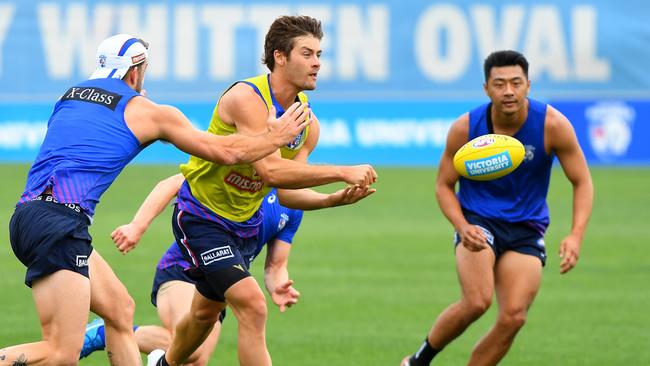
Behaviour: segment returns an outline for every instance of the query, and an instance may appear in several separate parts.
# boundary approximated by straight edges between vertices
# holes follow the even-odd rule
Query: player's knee
[[[470,318],[477,318],[481,316],[490,308],[492,301],[491,297],[476,297],[474,298],[470,298],[465,301],[465,308],[466,312]]]
[[[189,314],[193,317],[194,322],[198,323],[207,324],[212,326],[218,321],[221,311],[218,311],[213,308],[204,308],[200,309],[196,309]]]
[[[246,301],[244,305],[241,305],[236,313],[239,322],[246,324],[249,326],[259,327],[263,327],[266,321],[267,317],[267,305],[264,296],[252,296]]]
[[[509,329],[516,331],[523,327],[527,319],[527,315],[525,311],[506,311],[499,315],[499,319],[498,320],[501,325]]]
[[[133,319],[135,312],[135,301],[127,292],[113,298],[113,304],[107,314],[102,314],[106,324],[106,326],[121,329],[130,329],[133,325]]]

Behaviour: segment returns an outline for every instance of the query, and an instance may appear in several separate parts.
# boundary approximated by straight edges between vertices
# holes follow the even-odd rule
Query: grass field
[[[271,304],[267,343],[275,363],[282,366],[335,365],[397,365],[403,356],[414,351],[423,339],[436,315],[458,296],[451,240],[451,228],[438,210],[433,191],[434,169],[379,169],[378,193],[356,206],[307,213],[296,238],[289,267],[291,276],[302,295],[299,305],[282,314]],[[549,256],[541,290],[523,330],[502,365],[650,365],[650,264],[648,232],[650,198],[646,186],[650,180],[650,169],[618,168],[594,168],[592,172],[596,190],[595,208],[577,268],[564,277],[559,274],[557,253],[559,242],[570,228],[571,188],[559,169],[554,171],[549,200],[552,222],[547,237]],[[136,323],[157,323],[157,315],[148,301],[154,266],[171,239],[169,212],[155,222],[135,251],[126,256],[119,254],[108,237],[113,228],[128,221],[142,200],[157,181],[177,171],[173,166],[133,166],[128,168],[103,197],[91,229],[95,246],[113,267],[137,302]],[[24,268],[13,255],[8,242],[7,223],[24,184],[27,166],[2,164],[3,188],[0,192],[0,293],[0,347],[38,340],[40,333],[30,291],[23,284]],[[495,308],[438,356],[437,365],[460,365],[465,363],[472,346],[492,324]],[[236,321],[231,315],[226,321],[220,343],[211,365],[236,365]],[[100,352],[82,361],[80,365],[107,365],[104,353]],[[257,278],[261,278],[262,259],[252,265]]]

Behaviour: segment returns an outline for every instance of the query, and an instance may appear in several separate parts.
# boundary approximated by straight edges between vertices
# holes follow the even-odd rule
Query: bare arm
[[[577,140],[573,127],[566,117],[549,105],[545,129],[546,133],[545,139],[556,154],[566,176],[573,186],[573,205],[571,233],[562,240],[560,247],[560,255],[562,259],[560,266],[561,273],[565,273],[571,270],[577,263],[584,234],[591,214],[593,203],[593,184],[586,160]]]
[[[275,119],[275,112],[272,107],[265,116],[264,128],[251,137],[238,134],[226,136],[219,136],[194,128],[186,117],[175,107],[164,105],[158,105],[143,97],[135,97],[129,103],[125,111],[125,119],[129,127],[141,143],[162,139],[170,142],[183,151],[210,161],[227,165],[253,162],[276,151],[278,147],[288,143],[305,127],[310,123],[306,119],[307,110],[304,105],[297,103],[291,106],[280,119]]]
[[[120,226],[112,232],[111,237],[119,250],[124,254],[135,248],[144,233],[155,217],[161,213],[178,192],[184,180],[183,174],[177,174],[159,182],[150,193],[140,207],[130,223],[125,225]]]
[[[265,273],[264,278],[266,289],[271,296],[274,303],[279,307],[281,312],[285,311],[287,307],[290,307],[298,302],[300,294],[293,286],[293,281],[289,279],[288,268],[287,270],[289,254],[291,249],[290,244],[281,240],[277,239],[267,245],[267,253],[265,265]]]
[[[330,194],[321,193],[310,189],[299,189],[295,190],[287,189],[278,189],[278,197],[282,206],[294,209],[306,210],[314,210],[353,204],[363,199],[376,192],[376,189],[367,187],[349,186]]]
[[[373,168],[368,165],[352,166],[339,166],[311,165],[283,158],[278,151],[252,164],[256,172],[266,184],[273,187],[293,189],[311,187],[341,181],[353,184],[367,186],[375,182],[376,174]],[[267,113],[266,106],[255,92],[248,86],[244,84],[237,84],[222,97],[220,105],[220,116],[224,122],[234,124],[239,132],[249,135],[255,135],[261,133],[264,129],[264,119]],[[302,149],[314,150],[317,140],[319,127],[317,118],[312,114],[310,131],[309,136]]]
[[[456,151],[468,140],[469,114],[465,114],[452,124],[448,133],[446,145],[441,158],[436,183],[436,195],[440,209],[457,231],[461,239],[461,243],[468,249],[474,251],[479,251],[488,247],[484,233],[477,226],[469,224],[462,213],[462,209],[455,193],[455,186],[459,177],[453,166],[453,157]]]

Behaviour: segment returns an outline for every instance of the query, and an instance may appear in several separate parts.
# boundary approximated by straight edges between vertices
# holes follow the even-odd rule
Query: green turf
[[[378,194],[357,206],[307,213],[296,239],[290,262],[290,273],[302,295],[299,305],[281,315],[272,304],[268,326],[268,345],[276,365],[397,365],[403,356],[416,350],[437,314],[458,296],[451,241],[453,232],[438,210],[433,193],[434,169],[386,169],[379,169]],[[650,317],[647,313],[650,300],[650,265],[647,234],[650,201],[646,186],[650,178],[650,169],[619,168],[593,168],[596,191],[595,208],[578,267],[568,275],[559,276],[557,252],[559,242],[570,226],[571,188],[559,169],[554,172],[549,199],[552,221],[547,237],[549,257],[541,290],[523,330],[502,365],[650,365]],[[126,256],[118,254],[108,236],[114,227],[128,221],[140,202],[159,179],[175,173],[175,167],[134,166],[127,169],[103,197],[91,229],[95,245],[127,286],[138,304],[136,323],[156,323],[156,315],[148,300],[154,265],[171,240],[168,211],[150,228],[138,249]],[[30,291],[23,284],[24,269],[12,254],[8,241],[7,224],[14,204],[24,184],[27,167],[20,165],[2,165],[3,187],[0,191],[0,237],[3,241],[0,251],[0,347],[38,340],[40,333]],[[464,365],[472,346],[494,321],[494,308],[439,355],[439,365]],[[236,365],[236,323],[232,314],[226,322],[220,345],[211,364]],[[80,365],[104,365],[108,362],[101,351],[84,361]],[[261,260],[254,264],[254,271],[260,279]]]

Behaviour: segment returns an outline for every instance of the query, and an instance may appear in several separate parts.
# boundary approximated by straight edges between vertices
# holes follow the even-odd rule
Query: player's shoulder
[[[260,96],[252,86],[244,82],[239,81],[232,85],[221,97],[219,102],[220,106],[227,105],[236,105],[247,104],[252,102],[256,100],[262,102]]]
[[[462,136],[467,137],[469,132],[469,126],[470,114],[469,112],[465,112],[455,120],[452,123],[449,130],[449,136]]]
[[[544,121],[546,130],[551,132],[564,129],[571,126],[570,122],[567,117],[562,114],[561,112],[551,105],[547,103],[546,108],[546,113]]]

